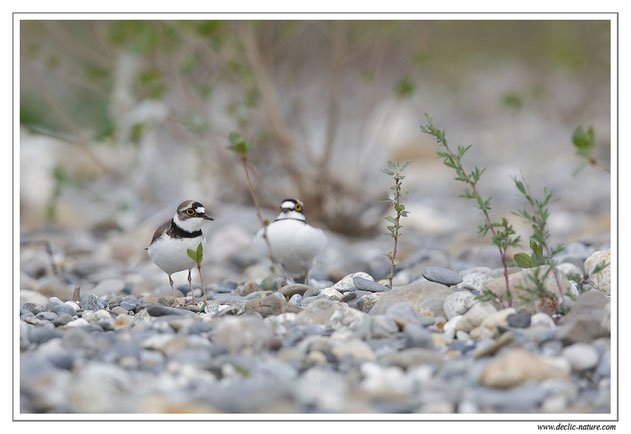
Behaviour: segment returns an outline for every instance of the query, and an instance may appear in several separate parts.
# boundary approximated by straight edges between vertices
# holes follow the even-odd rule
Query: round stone
[[[430,281],[443,284],[448,286],[457,285],[463,281],[463,277],[459,274],[455,272],[445,268],[437,267],[426,267],[422,272],[422,276],[426,279]]]

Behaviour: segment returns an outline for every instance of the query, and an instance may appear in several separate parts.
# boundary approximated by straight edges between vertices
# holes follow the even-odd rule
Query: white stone
[[[443,310],[445,315],[448,320],[458,315],[464,315],[477,301],[474,295],[468,291],[465,290],[461,291],[457,291],[447,297],[443,305]]]
[[[591,345],[584,343],[576,343],[565,348],[562,353],[563,357],[568,360],[573,371],[583,371],[594,367],[598,363],[599,355],[596,349]]]

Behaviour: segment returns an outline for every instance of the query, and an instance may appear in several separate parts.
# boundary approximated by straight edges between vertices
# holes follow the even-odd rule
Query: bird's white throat
[[[174,223],[181,229],[187,232],[195,232],[201,229],[204,219],[197,217],[192,218],[184,220],[181,220],[176,213],[173,218]]]

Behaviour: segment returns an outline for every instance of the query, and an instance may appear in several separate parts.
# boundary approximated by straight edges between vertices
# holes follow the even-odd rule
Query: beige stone
[[[540,278],[545,274],[546,267],[538,267],[523,270],[509,275],[509,283],[514,307],[521,309],[526,310],[532,314],[541,311],[549,313],[553,311],[557,308],[550,300],[539,299],[528,303],[524,302],[520,297],[533,298],[532,294],[525,289],[534,288],[534,284],[529,276],[533,276],[538,271]],[[484,288],[492,292],[501,298],[506,298],[506,285],[504,276],[486,282]],[[544,281],[545,289],[557,298],[559,292],[554,272],[550,272]],[[563,272],[556,272],[563,295],[567,292],[572,292],[572,286]]]
[[[595,252],[587,258],[584,264],[584,268],[589,277],[589,280],[594,284],[595,288],[607,295],[611,295],[611,266],[609,265],[597,273],[593,273],[593,270],[599,265],[603,263],[611,264],[611,250],[607,248],[607,250]]]
[[[544,358],[520,348],[510,350],[504,355],[493,360],[486,365],[481,377],[481,383],[486,386],[500,388],[508,388],[513,387],[528,381],[540,381],[552,378],[568,378],[570,373],[569,368]]]
[[[468,332],[481,325],[487,318],[496,313],[495,307],[491,303],[481,302],[472,306],[462,317],[456,326],[456,331],[460,330]]]
[[[509,308],[503,309],[493,314],[484,320],[480,326],[491,331],[493,336],[497,336],[499,333],[497,329],[498,326],[509,327],[506,320],[507,316],[516,312],[515,308],[511,307]]]
[[[434,316],[443,316],[443,306],[445,299],[454,291],[444,285],[420,279],[407,285],[395,287],[391,290],[384,293],[370,311],[370,315],[382,314],[386,312],[389,307],[398,302],[405,302],[411,304],[417,312],[426,312],[429,308]]]

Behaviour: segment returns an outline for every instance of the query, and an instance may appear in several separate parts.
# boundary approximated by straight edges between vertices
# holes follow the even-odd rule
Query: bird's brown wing
[[[152,244],[168,229],[172,221],[168,221],[164,223],[164,224],[157,228],[153,235],[151,243]]]

